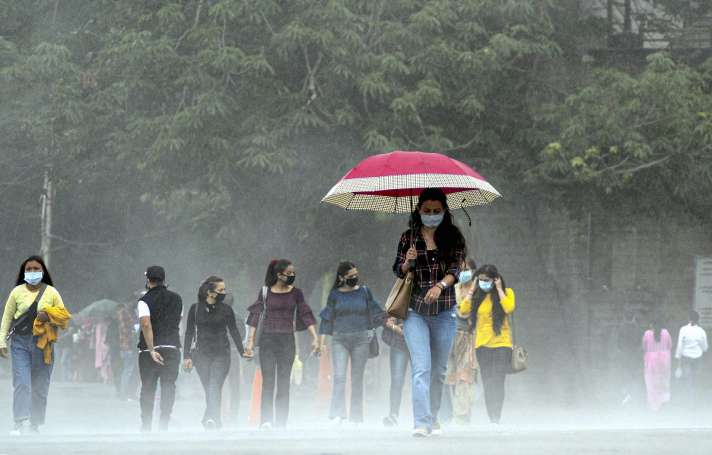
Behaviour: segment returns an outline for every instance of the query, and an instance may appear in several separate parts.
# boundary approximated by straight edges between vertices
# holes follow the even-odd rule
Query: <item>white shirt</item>
[[[704,329],[697,325],[689,324],[681,328],[679,335],[677,348],[675,357],[679,359],[682,357],[693,359],[699,359],[708,349],[708,343],[706,333]]]
[[[145,301],[140,300],[139,302],[138,300],[138,313],[139,319],[143,317],[150,317],[151,314],[148,306]]]

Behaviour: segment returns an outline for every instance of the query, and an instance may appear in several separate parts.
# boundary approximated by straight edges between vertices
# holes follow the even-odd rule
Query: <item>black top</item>
[[[240,355],[244,354],[244,350],[233,309],[224,303],[217,303],[213,305],[194,304],[189,308],[184,344],[184,359],[192,358],[190,349],[196,334],[196,311],[197,313],[197,338],[196,349],[202,355],[206,355],[211,357],[221,355],[229,355],[230,347],[227,331],[232,338]]]
[[[182,315],[182,299],[178,294],[169,290],[164,286],[158,286],[149,290],[141,299],[149,307],[154,340],[154,346],[172,346],[178,348],[180,347],[180,340],[179,327]],[[148,349],[144,339],[143,333],[141,331],[139,338],[138,348],[143,351]]]

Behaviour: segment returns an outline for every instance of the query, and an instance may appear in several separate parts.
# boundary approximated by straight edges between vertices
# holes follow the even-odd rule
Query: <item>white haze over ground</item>
[[[503,426],[488,425],[480,390],[475,404],[472,423],[467,426],[447,425],[443,436],[426,440],[415,440],[410,435],[409,390],[405,390],[400,428],[385,429],[379,421],[386,412],[387,396],[369,397],[366,408],[366,423],[358,426],[347,424],[336,426],[328,421],[324,403],[316,403],[313,398],[295,393],[292,404],[289,429],[285,430],[260,431],[246,423],[248,403],[242,401],[240,416],[220,432],[205,433],[200,425],[203,408],[203,396],[195,375],[182,375],[171,428],[167,433],[139,434],[139,402],[117,400],[111,385],[54,382],[51,387],[47,423],[39,436],[9,437],[11,426],[11,385],[8,379],[0,380],[0,406],[6,411],[0,425],[0,454],[174,454],[223,453],[252,454],[477,454],[596,454],[609,453],[632,454],[712,454],[712,415],[707,404],[701,404],[700,411],[692,414],[677,408],[653,415],[637,407],[624,408],[603,403],[588,403],[584,406],[566,408],[557,406],[541,407],[526,405],[521,396],[516,395],[506,401]]]

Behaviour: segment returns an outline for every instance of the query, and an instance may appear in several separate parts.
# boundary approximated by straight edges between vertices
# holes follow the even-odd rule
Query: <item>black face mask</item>
[[[226,295],[227,294],[221,293],[217,293],[217,294],[215,298],[216,303],[224,303]]]
[[[289,286],[293,285],[295,281],[296,277],[295,275],[289,275],[291,276],[286,276],[286,278],[284,280],[285,284]]]
[[[359,277],[351,277],[353,278],[349,278],[345,279],[345,284],[350,287],[356,287],[359,281]]]

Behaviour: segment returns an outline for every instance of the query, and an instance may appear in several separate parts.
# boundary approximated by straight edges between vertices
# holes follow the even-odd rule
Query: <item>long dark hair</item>
[[[199,304],[207,304],[207,300],[208,292],[215,291],[217,283],[224,282],[223,278],[213,275],[205,279],[198,289],[197,298]]]
[[[357,266],[353,263],[348,261],[343,261],[339,263],[336,271],[336,275],[334,284],[332,288],[333,289],[339,288],[344,282],[339,278],[344,276],[344,275]]]
[[[270,287],[276,284],[278,280],[278,274],[283,272],[293,263],[287,259],[273,259],[269,264],[266,272],[265,281],[265,286]]]
[[[499,295],[493,283],[493,287],[489,294],[492,301],[492,315],[494,332],[499,336],[501,331],[506,315],[501,303]],[[480,289],[479,285],[479,281],[477,281],[477,287],[473,297],[473,302],[471,316],[471,330],[474,330],[476,326],[477,312],[480,306],[488,294]],[[499,273],[497,268],[493,265],[488,264],[481,267],[475,271],[474,279],[478,280],[478,276],[483,274],[492,279],[499,277],[502,282],[502,288],[506,291],[507,288],[504,280]]]
[[[25,284],[24,273],[25,275],[25,268],[28,262],[34,261],[39,263],[43,269],[43,273],[42,282],[50,286],[53,286],[53,281],[51,277],[50,273],[42,257],[38,255],[33,255],[28,258],[21,264],[16,281],[16,286],[20,285]]]
[[[437,228],[435,232],[434,239],[440,254],[440,259],[447,264],[451,262],[454,258],[454,250],[461,249],[466,253],[466,241],[459,228],[454,224],[447,201],[447,197],[443,190],[436,188],[428,188],[421,192],[416,209],[412,212],[410,222],[411,228],[418,232],[423,225],[420,213],[423,204],[427,201],[437,201],[441,202],[444,208],[444,217],[442,222]]]

